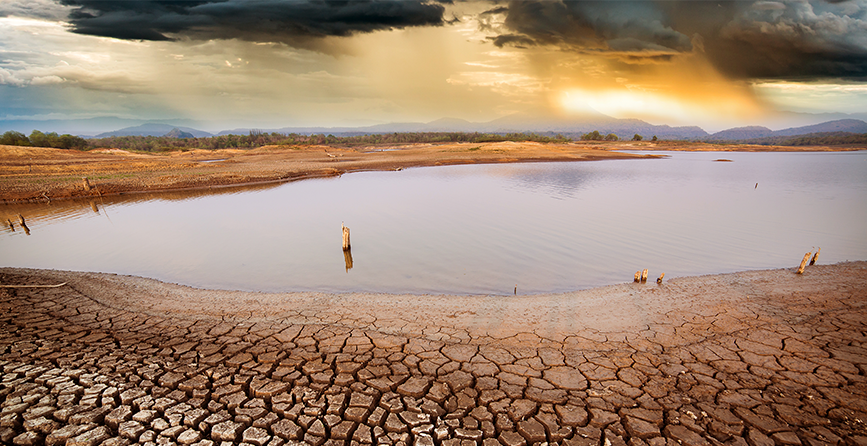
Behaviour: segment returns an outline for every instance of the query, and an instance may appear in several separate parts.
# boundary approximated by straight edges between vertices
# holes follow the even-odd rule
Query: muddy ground
[[[158,444],[345,445],[386,444],[390,445],[505,446],[556,444],[588,446],[862,446],[867,438],[867,262],[808,267],[803,276],[786,269],[675,279],[661,284],[624,284],[558,295],[518,296],[437,296],[303,293],[273,294],[201,290],[139,278],[105,274],[0,268],[0,284],[15,286],[64,284],[54,288],[0,287],[0,442],[5,444],[94,445]]]

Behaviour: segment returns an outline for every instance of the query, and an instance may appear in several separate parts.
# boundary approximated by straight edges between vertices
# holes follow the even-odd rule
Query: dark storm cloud
[[[867,0],[795,2],[759,1],[717,2],[693,1],[616,1],[514,0],[485,13],[505,16],[499,29],[493,26],[489,17],[480,15],[480,29],[496,33],[489,38],[497,46],[529,46],[554,45],[568,51],[608,54],[628,63],[657,62],[698,51],[704,51],[711,62],[724,74],[737,79],[771,78],[790,79],[832,78],[867,79]]]
[[[307,39],[330,36],[344,36],[381,30],[419,26],[435,26],[443,24],[444,7],[440,4],[417,0],[214,0],[200,1],[123,0],[60,0],[64,4],[74,7],[69,19],[74,31],[82,34],[136,40],[172,40],[183,37],[194,39],[237,39],[261,42],[279,42],[293,44]]]
[[[691,50],[690,38],[674,30],[665,21],[664,15],[649,2],[638,2],[534,1],[520,1],[511,1],[507,6],[489,12],[506,14],[504,25],[512,36],[522,36],[536,45],[559,45],[573,49],[611,49],[617,51],[638,51],[650,49],[657,51],[664,49],[679,52]],[[511,40],[496,42],[501,45],[510,44]]]

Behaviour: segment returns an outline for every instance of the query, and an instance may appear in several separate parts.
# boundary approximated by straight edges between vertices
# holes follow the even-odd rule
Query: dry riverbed
[[[590,446],[732,446],[867,445],[867,261],[842,264],[808,267],[803,276],[786,269],[675,279],[661,285],[631,283],[557,295],[517,296],[436,296],[302,293],[272,294],[200,290],[147,279],[106,274],[0,268],[0,283],[8,286],[65,284],[54,288],[0,287],[0,442],[7,444],[173,444],[332,445],[365,444],[471,446],[554,444]]]

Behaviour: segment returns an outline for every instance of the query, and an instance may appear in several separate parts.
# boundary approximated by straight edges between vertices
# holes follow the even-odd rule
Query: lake
[[[651,283],[664,271],[665,278],[797,266],[805,253],[821,247],[820,264],[867,258],[867,151],[828,153],[653,152],[667,158],[581,162],[450,166],[347,174],[338,178],[307,180],[273,186],[109,197],[93,200],[0,206],[0,217],[15,220],[18,212],[26,216],[30,234],[4,227],[0,234],[0,266],[26,267],[129,274],[205,288],[276,292],[287,291],[495,294],[561,292],[632,281],[635,271],[649,268]],[[341,246],[341,223],[351,228],[351,265]]]

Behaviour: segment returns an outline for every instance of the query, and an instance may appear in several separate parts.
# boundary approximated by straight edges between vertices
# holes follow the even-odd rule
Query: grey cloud
[[[649,49],[656,51],[663,49],[675,52],[691,51],[690,38],[674,29],[665,22],[666,17],[649,2],[624,2],[548,1],[544,0],[530,1],[515,0],[510,2],[507,7],[501,7],[491,11],[506,14],[504,25],[511,37],[500,41],[503,45],[518,42],[525,44],[531,42],[536,45],[559,45],[565,49],[582,50],[642,51]]]
[[[782,2],[778,1],[581,1],[559,0],[515,0],[482,14],[479,19],[481,30],[495,34],[488,39],[498,46],[522,46],[554,45],[566,51],[606,54],[628,63],[669,61],[678,55],[704,51],[713,65],[724,74],[736,79],[776,78],[785,79],[834,78],[867,79],[867,0]],[[490,17],[494,13],[504,15],[505,19],[499,27],[491,25]],[[703,42],[694,47],[692,42]]]
[[[57,20],[62,19],[67,16],[69,12],[67,8],[57,4],[54,0],[3,0],[0,4],[0,17],[7,17],[12,16],[33,18],[51,20]]]
[[[421,0],[224,0],[183,1],[139,0],[134,1],[80,0],[60,0],[63,4],[74,7],[69,19],[74,31],[83,34],[134,40],[172,40],[180,38],[201,39],[236,39],[259,42],[280,42],[292,45],[306,40],[329,36],[345,36],[382,30],[420,26],[437,26],[443,24],[444,9],[442,5]]]

